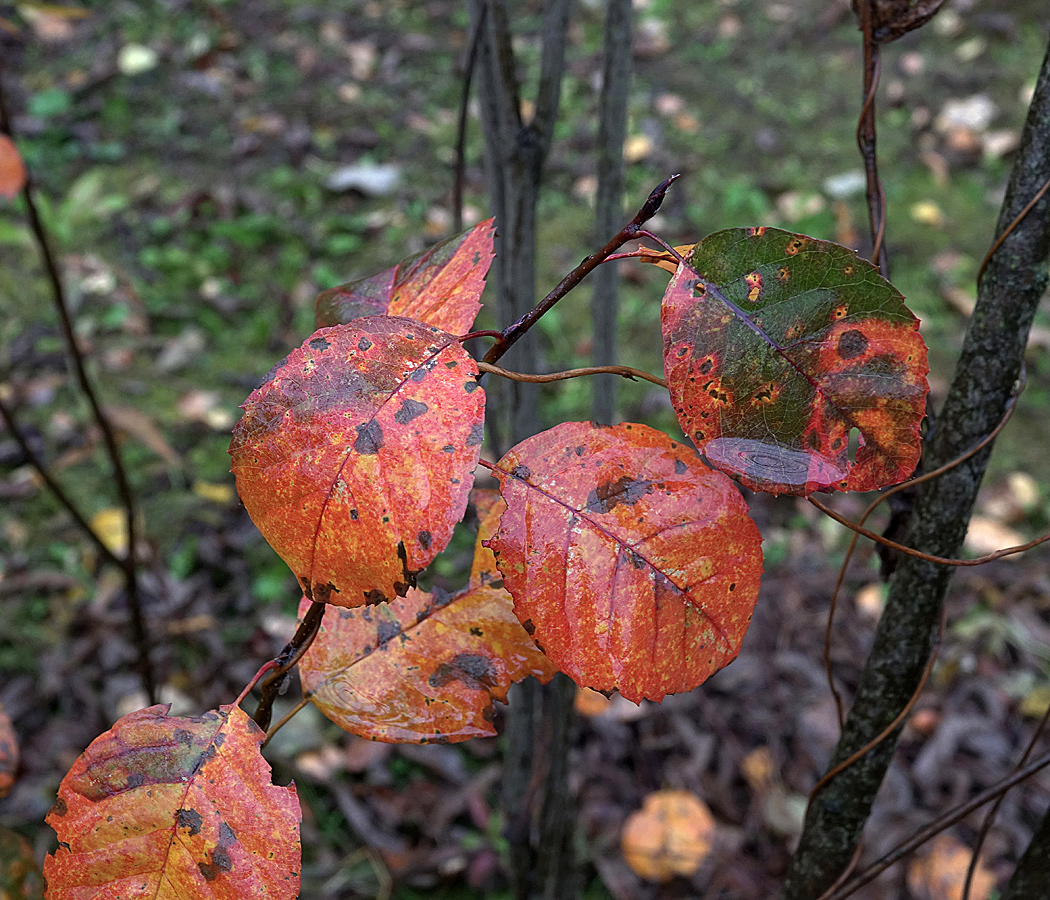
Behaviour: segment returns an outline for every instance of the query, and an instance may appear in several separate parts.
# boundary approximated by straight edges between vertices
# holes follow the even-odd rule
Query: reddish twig
[[[680,177],[676,174],[668,178],[653,190],[635,217],[598,251],[588,256],[559,283],[552,291],[527,313],[503,331],[503,343],[496,342],[481,361],[491,364],[495,363],[544,315],[563,297],[580,283],[588,274],[628,241],[650,234],[642,229],[642,225],[654,216],[660,207],[670,185]]]
[[[292,638],[275,660],[276,667],[260,684],[261,699],[252,718],[264,731],[268,729],[272,713],[272,706],[278,695],[285,676],[307,651],[318,634],[326,607],[323,602],[314,601],[311,605]]]
[[[1050,540],[1050,532],[1024,544],[1001,549],[985,556],[970,560],[947,558],[924,553],[883,537],[852,522],[811,496],[807,498],[811,504],[835,520],[858,534],[905,554],[932,563],[960,567],[979,566],[1007,556],[1027,551]]]
[[[875,103],[881,68],[879,44],[873,39],[871,0],[859,0],[858,7],[864,44],[864,99],[859,117],[856,135],[857,142],[864,164],[867,183],[866,197],[869,213],[869,223],[873,244],[871,260],[877,266],[884,277],[889,277],[888,258],[885,242],[886,219],[884,190],[877,169]]]
[[[897,729],[906,719],[925,687],[937,657],[946,622],[946,611],[942,610],[941,618],[937,634],[923,673],[915,690],[906,704],[892,721],[873,739],[823,775],[811,791],[809,797],[810,804],[819,792],[838,775],[869,753]]]
[[[991,432],[974,445],[965,453],[935,470],[896,485],[887,490],[869,504],[856,524],[862,525],[879,505],[895,494],[911,488],[940,476],[966,461],[987,446],[1002,430],[1009,421],[1016,409],[1018,400],[1026,385],[1026,372],[1023,366],[1018,385],[1001,420]],[[834,683],[830,657],[831,632],[839,594],[860,534],[854,532],[842,564],[830,599],[828,616],[824,638],[824,664],[829,687],[836,704],[840,729],[844,723],[844,711],[841,697]]]
[[[1031,210],[1045,194],[1050,187],[1050,179],[1047,179],[1033,197],[995,241],[980,264],[975,281],[979,284],[986,268],[995,253],[1001,245],[1027,216]]]
[[[974,847],[964,882],[961,900],[969,900],[981,848],[992,825],[998,810],[1005,796],[1005,792],[998,797],[983,819],[976,838]],[[1041,718],[1022,756],[1015,767],[1015,771],[1024,766],[1034,749],[1040,737],[1050,722],[1050,704]]]
[[[280,666],[277,660],[270,660],[261,667],[242,691],[235,700],[233,705],[239,706],[265,673]]]
[[[140,674],[150,703],[156,704],[156,683],[150,660],[150,648],[139,588],[135,551],[136,545],[136,506],[113,426],[104,412],[86,370],[69,311],[62,280],[47,231],[39,214],[32,175],[27,165],[25,179],[21,193],[30,227],[42,259],[51,288],[52,300],[57,311],[68,354],[81,392],[85,396],[103,439],[124,513],[127,542],[127,551],[118,557],[118,565],[124,577],[134,638],[138,649]],[[13,140],[14,136],[2,82],[0,77],[0,131]]]
[[[665,380],[642,370],[626,366],[599,366],[585,367],[542,375],[531,375],[508,370],[483,362],[478,363],[478,370],[516,381],[531,383],[547,383],[579,377],[601,374],[615,374],[632,380],[641,379],[665,388],[667,384]]]

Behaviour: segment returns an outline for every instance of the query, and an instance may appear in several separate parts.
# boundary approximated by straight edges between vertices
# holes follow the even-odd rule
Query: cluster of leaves
[[[260,531],[295,573],[303,591],[302,617],[322,603],[329,612],[299,666],[305,697],[344,729],[379,741],[448,741],[493,733],[493,705],[516,679],[564,671],[580,684],[638,701],[690,690],[736,657],[758,595],[762,540],[737,486],[803,496],[819,490],[868,490],[904,479],[916,465],[926,389],[926,350],[900,293],[845,247],[770,228],[733,229],[712,235],[687,252],[644,253],[644,257],[674,270],[662,307],[665,374],[680,425],[707,463],[689,446],[643,424],[563,423],[515,446],[498,462],[481,461],[485,402],[479,366],[463,349],[493,256],[490,220],[386,272],[321,294],[317,303],[318,330],[271,371],[246,402],[229,450],[240,496]],[[230,895],[259,884],[278,898],[298,891],[298,812],[294,789],[273,787],[259,750],[263,732],[234,705],[191,719],[173,719],[159,706],[127,716],[91,745],[67,776],[49,820],[60,834],[60,850],[46,862],[52,897],[78,896],[83,885],[119,883],[121,896],[165,896],[176,889]],[[416,577],[446,547],[472,499],[481,525],[468,585],[452,595],[417,591]],[[471,490],[479,461],[496,476],[500,492]]]

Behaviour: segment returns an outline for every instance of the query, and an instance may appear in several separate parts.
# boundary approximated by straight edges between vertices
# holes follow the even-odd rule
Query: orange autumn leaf
[[[269,766],[259,752],[264,733],[240,708],[228,705],[193,718],[167,716],[169,705],[158,705],[130,713],[97,739],[79,757],[60,785],[57,801],[46,818],[60,839],[58,850],[46,858],[44,868],[49,900],[79,900],[86,897],[111,897],[126,900],[206,900],[262,896],[277,900],[291,900],[298,896],[300,876],[299,809],[295,788],[272,785]]]
[[[952,836],[942,834],[935,838],[924,855],[911,861],[908,868],[907,880],[909,890],[919,900],[961,900],[967,872],[973,851]],[[988,900],[996,884],[994,874],[978,861],[969,896],[970,900]]]
[[[404,596],[418,575],[448,543],[465,510],[483,437],[485,396],[477,381],[478,366],[452,335],[410,319],[374,315],[318,331],[274,369],[243,405],[244,415],[235,428],[230,450],[238,493],[260,532],[290,567],[309,598],[348,607]]]
[[[0,704],[0,798],[7,795],[14,783],[19,763],[19,748],[17,738],[11,721]]]
[[[630,255],[637,258],[641,262],[655,265],[672,274],[677,270],[678,260],[665,250],[640,247]],[[695,244],[675,246],[674,250],[682,257],[687,258],[692,254]]]
[[[692,689],[737,656],[756,601],[761,573],[761,538],[740,494],[727,477],[706,467],[691,449],[644,425],[623,424],[612,427],[570,421],[528,439],[510,450],[493,469],[507,505],[496,536],[488,541],[514,602],[515,614],[556,666],[581,685],[603,691],[615,689],[634,703]]]
[[[451,742],[495,734],[493,700],[505,701],[510,684],[532,675],[546,683],[556,671],[531,640],[513,614],[509,595],[503,590],[483,584],[473,584],[451,596],[411,590],[404,598],[359,609],[329,609],[318,635],[298,666],[305,695],[330,719],[349,732],[375,740],[391,742]],[[299,612],[302,618],[311,603],[304,597]]]
[[[621,838],[621,846],[626,862],[635,873],[644,879],[660,882],[668,881],[676,875],[689,876],[697,870],[711,849],[716,825],[713,817],[705,803],[693,794],[683,790],[662,790],[650,794],[644,799],[642,809],[631,814],[625,822]]]
[[[316,327],[347,323],[358,317],[373,315],[390,315],[416,319],[456,335],[468,332],[478,313],[486,275],[493,259],[494,221],[489,219],[383,272],[324,291],[317,298],[315,310]]]
[[[26,179],[26,170],[20,154],[15,144],[8,136],[0,134],[0,196],[11,200],[22,190]]]

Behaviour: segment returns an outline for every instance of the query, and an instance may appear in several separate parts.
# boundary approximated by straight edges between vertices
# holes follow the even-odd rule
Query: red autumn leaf
[[[0,134],[0,196],[11,200],[22,190],[26,179],[26,172],[24,164],[16,145],[8,136]]]
[[[493,245],[494,229],[493,220],[489,219],[383,272],[324,291],[316,299],[315,318],[317,327],[346,323],[363,316],[386,315],[414,318],[456,335],[468,332],[478,313],[486,275],[494,256]]]
[[[483,435],[484,399],[475,362],[449,334],[410,319],[378,316],[319,330],[275,368],[244,405],[245,414],[235,428],[230,451],[239,494],[256,526],[291,568],[310,598],[347,607],[403,596],[417,576],[447,544],[465,510]]]
[[[17,738],[11,721],[0,704],[0,798],[6,797],[14,783],[19,763],[19,750]]]
[[[263,896],[274,899],[297,897],[300,879],[299,806],[294,786],[282,787],[271,784],[270,768],[259,752],[264,733],[241,709],[228,705],[193,718],[167,717],[169,705],[158,705],[129,714],[92,742],[64,778],[47,821],[58,833],[59,847],[43,864],[49,900],[80,900],[85,897],[163,900],[185,900]]]
[[[44,900],[44,882],[31,845],[23,836],[8,828],[0,826],[0,900]]]
[[[555,665],[581,685],[600,690],[618,689],[628,700],[661,699],[665,694],[690,690],[736,657],[757,597],[761,570],[760,536],[738,491],[725,475],[707,469],[690,449],[643,425],[600,426],[594,423],[565,423],[516,445],[495,467],[506,504],[497,536],[488,542],[514,600],[515,613]]]
[[[919,427],[925,411],[927,356],[916,320],[897,291],[873,266],[842,246],[771,228],[736,228],[718,232],[698,244],[689,263],[679,267],[666,290],[662,311],[665,375],[681,427],[715,468],[734,473],[751,489],[807,496],[817,490],[871,490],[906,479],[919,460]],[[854,461],[849,456],[853,429],[860,435]]]
[[[453,595],[430,595],[414,589],[404,598],[361,609],[329,609],[316,639],[298,665],[305,695],[329,718],[347,731],[373,740],[391,742],[454,742],[493,734],[493,700],[505,701],[510,684],[532,675],[546,683],[555,671],[513,615],[509,593],[491,586],[475,584]],[[299,611],[301,617],[310,606],[305,597]]]
[[[478,531],[475,543],[475,550],[470,577],[470,584],[487,584],[497,580],[502,581],[502,576],[497,567],[494,554],[485,544],[498,530],[500,518],[506,506],[499,492],[493,489],[475,489],[470,496],[474,506],[478,521]]]

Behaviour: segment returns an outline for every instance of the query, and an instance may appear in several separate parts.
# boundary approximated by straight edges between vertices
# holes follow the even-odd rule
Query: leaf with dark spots
[[[460,680],[469,690],[487,691],[496,685],[496,671],[491,659],[483,655],[464,653],[455,656],[450,661],[441,663],[428,679],[429,686],[433,688],[446,687],[451,681]],[[473,637],[475,628],[470,630]]]
[[[177,814],[176,821],[177,827],[189,829],[189,836],[194,836],[200,833],[203,822],[203,817],[196,810],[190,809],[180,809]]]
[[[633,506],[645,495],[653,492],[653,482],[635,479],[624,475],[615,480],[599,484],[588,496],[587,511],[606,513],[612,511],[617,505],[622,504]]]
[[[761,568],[761,538],[738,491],[727,477],[704,466],[691,450],[644,425],[593,426],[587,423],[565,423],[516,445],[495,467],[506,506],[496,536],[487,541],[514,601],[514,612],[557,667],[585,687],[617,691],[634,702],[690,690],[737,656],[757,597]],[[588,465],[581,469],[575,455],[565,455],[565,446],[585,445]],[[531,470],[527,481],[515,475],[520,466]]]
[[[483,443],[484,435],[484,422],[480,423],[476,423],[472,428],[466,440],[466,446],[479,446]]]
[[[382,430],[378,422],[373,419],[364,424],[355,426],[357,437],[354,443],[354,450],[362,455],[374,455],[384,446]]]
[[[494,227],[491,218],[381,273],[324,291],[316,299],[315,318],[317,327],[348,323],[363,316],[384,315],[413,318],[457,335],[469,331],[478,313],[486,275],[494,256],[493,247]]]
[[[310,341],[310,345],[312,349],[320,351],[326,350],[330,345],[328,341],[323,337],[319,337]]]
[[[432,536],[429,531],[421,530],[417,536],[420,545],[425,549],[429,549],[432,542]]]
[[[508,593],[488,585],[472,585],[454,594],[427,594],[413,589],[405,597],[371,608],[372,622],[362,616],[325,618],[316,639],[298,665],[305,695],[325,715],[346,730],[369,739],[390,742],[458,741],[495,733],[490,712],[493,700],[505,701],[509,685],[532,674],[546,682],[555,671],[515,618]],[[300,617],[309,609],[309,600],[300,605]]]
[[[874,267],[843,246],[772,228],[737,228],[715,233],[697,244],[691,257],[678,268],[665,293],[661,312],[665,377],[680,425],[712,465],[735,476],[750,489],[807,496],[815,491],[874,489],[901,481],[912,473],[919,457],[920,424],[925,412],[927,356],[916,319],[894,287]],[[851,461],[848,436],[856,428],[860,447]]]
[[[419,402],[410,398],[405,400],[401,407],[395,415],[395,421],[399,424],[404,425],[427,412],[429,408],[426,403]]]
[[[155,706],[126,715],[88,747],[62,781],[57,805],[47,819],[59,836],[59,849],[44,862],[49,898],[64,900],[92,896],[131,896],[129,882],[134,876],[136,896],[171,897],[170,885],[185,883],[185,869],[198,870],[211,885],[208,893],[178,893],[181,898],[264,896],[278,900],[291,900],[298,896],[300,864],[299,825],[301,816],[294,786],[280,787],[271,784],[270,768],[259,753],[264,734],[240,708],[228,705],[197,718],[169,718],[167,706]]]
[[[476,364],[453,337],[419,322],[391,317],[372,317],[321,330],[296,351],[274,379],[246,400],[230,449],[239,494],[258,529],[292,569],[309,597],[338,605],[353,606],[403,594],[449,540],[465,509],[481,447],[469,441],[484,428],[484,391],[465,397],[459,389],[464,371],[477,374]],[[421,530],[431,534],[429,547],[417,540]],[[322,352],[311,345],[320,337],[329,345]],[[323,597],[318,594],[318,583],[331,588]],[[444,367],[446,361],[457,361],[455,372]]]

